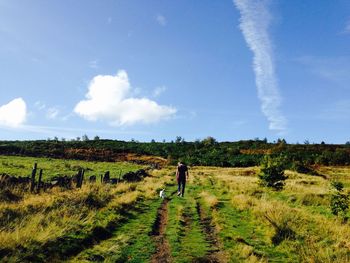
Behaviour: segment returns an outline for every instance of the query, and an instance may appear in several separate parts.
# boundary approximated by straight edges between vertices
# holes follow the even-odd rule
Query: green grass
[[[128,213],[125,224],[122,225],[113,232],[111,238],[96,245],[92,248],[84,251],[72,260],[72,262],[97,262],[101,261],[108,262],[148,262],[151,258],[155,250],[155,245],[151,235],[150,234],[157,214],[157,210],[161,203],[160,199],[156,199],[136,204],[133,210]]]
[[[209,180],[201,180],[202,188],[218,198],[218,204],[214,210],[206,205],[204,200],[201,201],[203,207],[206,211],[206,213],[215,217],[215,224],[222,230],[218,232],[218,236],[223,245],[223,249],[229,254],[230,262],[243,262],[252,257],[262,260],[268,259],[269,262],[295,262],[296,258],[291,254],[281,248],[277,248],[272,245],[267,234],[268,230],[266,226],[260,223],[254,215],[248,210],[244,210],[242,211],[234,207],[229,201],[231,196],[230,192],[225,190],[214,178],[211,178],[212,183],[214,180],[214,185],[212,186]]]
[[[45,180],[57,175],[75,175],[80,168],[84,168],[86,177],[93,175],[97,175],[97,180],[99,180],[99,175],[103,174],[107,171],[110,171],[111,177],[117,178],[120,174],[122,175],[129,171],[140,169],[142,166],[135,164],[124,162],[97,162],[74,160],[67,160],[48,158],[20,157],[18,156],[0,156],[0,173],[6,173],[15,176],[30,176],[34,163],[38,163],[38,169],[43,169],[43,179]]]
[[[123,250],[122,258],[124,263],[124,251],[128,259],[138,262],[146,261],[153,254],[154,248],[151,244],[151,237],[148,235],[152,227],[159,204],[158,191],[170,182],[170,177],[163,173],[155,171],[154,176],[150,176],[138,183],[121,183],[116,185],[104,184],[84,184],[81,189],[66,190],[57,188],[38,194],[24,193],[25,197],[17,202],[0,202],[0,257],[2,262],[39,262],[67,260],[83,251],[87,251],[95,244],[103,242],[114,237],[117,230],[129,239],[125,241],[127,245]]]
[[[199,188],[193,185],[187,184],[186,189],[185,197],[183,198],[176,196],[169,202],[169,219],[166,234],[167,238],[168,238],[171,251],[174,262],[191,262],[194,260],[199,260],[207,255],[210,245],[207,241],[203,232],[203,230],[200,224],[199,216],[196,210],[196,203],[195,198],[198,194]]]
[[[167,204],[168,212],[165,236],[168,242],[173,262],[203,262],[215,258],[223,262],[350,262],[350,226],[339,218],[331,214],[329,206],[330,180],[296,173],[289,171],[284,191],[275,191],[258,185],[256,176],[247,169],[194,167],[190,171],[190,179],[187,184],[184,198],[170,194],[176,190],[174,183],[174,167],[168,167],[158,171],[153,171],[153,176],[147,177],[142,182],[130,184],[124,183],[117,185],[87,184],[81,189],[66,190],[58,189],[36,195],[28,193],[18,202],[0,202],[0,257],[6,248],[11,250],[5,261],[30,260],[44,261],[47,255],[50,260],[67,260],[73,262],[150,262],[157,246],[157,239],[150,235],[162,202],[158,195],[160,189],[167,187],[166,192],[170,199]],[[118,172],[118,164],[69,161],[70,165],[84,165],[95,171],[116,165],[113,169]],[[30,166],[34,158],[23,158],[23,163],[14,161],[17,157],[7,157],[13,165],[4,165],[18,171],[26,161]],[[68,167],[58,160],[36,159],[45,165]],[[349,169],[341,168],[343,182],[347,185],[350,181],[346,174]],[[335,176],[332,172],[329,176]]]

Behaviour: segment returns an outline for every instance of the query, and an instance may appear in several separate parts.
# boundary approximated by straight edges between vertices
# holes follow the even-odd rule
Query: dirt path
[[[203,257],[203,262],[217,263],[222,262],[226,262],[225,258],[223,254],[220,250],[220,245],[217,238],[215,229],[213,225],[212,226],[211,218],[203,213],[200,203],[197,200],[196,205],[196,209],[199,217],[202,228],[208,242],[212,246],[210,250],[209,249],[208,254],[204,259]]]
[[[161,206],[158,211],[156,220],[153,229],[152,234],[156,243],[156,252],[153,256],[151,262],[154,263],[167,263],[172,261],[170,251],[170,247],[165,235],[166,227],[168,220],[168,203],[171,199],[165,198]]]

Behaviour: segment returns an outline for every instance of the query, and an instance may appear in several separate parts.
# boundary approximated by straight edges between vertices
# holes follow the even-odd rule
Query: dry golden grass
[[[21,201],[14,203],[4,202],[0,204],[0,220],[2,220],[0,227],[0,249],[6,249],[13,250],[17,247],[26,247],[34,245],[44,244],[51,240],[54,240],[68,233],[72,233],[85,227],[93,227],[96,223],[104,225],[108,223],[109,218],[95,218],[100,213],[106,213],[106,215],[114,217],[119,215],[108,212],[124,206],[132,205],[141,198],[149,199],[158,197],[158,190],[172,179],[168,176],[148,176],[144,181],[137,183],[121,183],[116,185],[102,184],[86,184],[80,189],[67,190],[53,189],[46,193],[37,194],[23,193],[24,197]]]
[[[193,170],[200,183],[209,185],[212,181],[215,188],[221,192],[229,195],[232,206],[240,211],[249,210],[258,222],[265,227],[267,240],[287,251],[293,251],[298,254],[299,260],[303,262],[350,262],[349,254],[350,248],[350,224],[344,224],[341,219],[331,216],[329,207],[330,185],[331,180],[316,176],[301,174],[291,171],[285,171],[288,177],[284,191],[278,192],[258,186],[257,169],[253,168],[251,172],[247,172],[247,169],[214,168],[200,167]],[[350,185],[350,167],[344,167],[330,168],[322,167],[317,170],[328,178],[341,179],[345,186]],[[247,262],[253,262],[264,261],[265,259],[257,258],[252,254],[249,246],[240,244],[240,255]],[[220,220],[214,212],[212,213],[213,221],[218,232],[228,230],[220,228]],[[205,190],[203,196],[211,196]],[[344,192],[350,192],[346,188]]]
[[[216,208],[219,202],[218,198],[215,196],[211,194],[206,191],[202,191],[199,195],[203,200],[208,207],[212,208]]]

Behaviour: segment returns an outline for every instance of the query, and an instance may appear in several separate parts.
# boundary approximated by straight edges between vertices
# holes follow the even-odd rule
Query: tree
[[[279,138],[278,137],[277,144],[285,144],[283,145],[287,144],[286,140],[283,138]]]
[[[94,138],[95,141],[99,141],[100,139],[100,137],[96,135]]]
[[[217,143],[216,139],[210,136],[206,137],[206,138],[202,140],[202,144],[205,146],[211,146]]]
[[[284,186],[284,182],[287,178],[288,177],[284,175],[285,165],[284,158],[282,157],[273,158],[269,156],[265,156],[262,161],[261,164],[260,172],[259,176],[260,180],[260,184],[267,187],[271,187],[275,189],[276,190],[282,190]]]
[[[183,138],[180,136],[176,136],[175,144],[176,143],[183,143],[184,142],[184,138]]]
[[[89,141],[89,139],[87,135],[85,133],[82,137],[82,141],[86,141],[84,142]]]

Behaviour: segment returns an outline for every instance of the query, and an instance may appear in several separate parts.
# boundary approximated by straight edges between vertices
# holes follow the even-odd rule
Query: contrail
[[[254,54],[253,62],[253,66],[256,77],[256,84],[258,92],[258,96],[261,102],[261,108],[263,113],[267,118],[269,122],[269,129],[277,131],[279,133],[284,133],[286,130],[287,123],[286,119],[280,111],[279,107],[280,107],[282,98],[279,93],[277,81],[274,66],[272,45],[269,37],[268,30],[271,18],[271,15],[268,9],[268,2],[264,0],[233,0],[234,4],[240,12],[241,16],[240,21],[240,28],[247,44]]]

